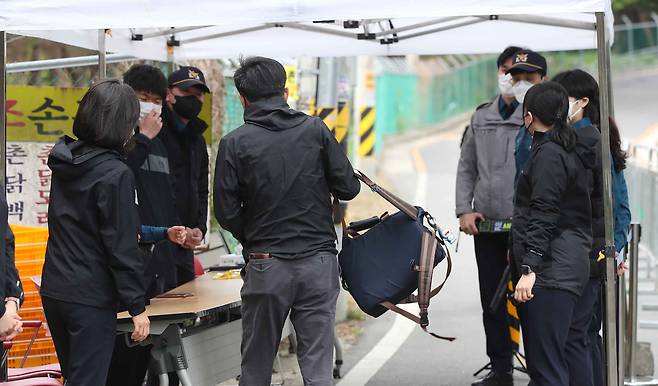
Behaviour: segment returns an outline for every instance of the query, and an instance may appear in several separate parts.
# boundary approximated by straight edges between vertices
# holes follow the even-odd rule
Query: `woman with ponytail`
[[[567,361],[570,372],[571,385],[603,386],[602,340],[599,334],[601,327],[601,280],[604,267],[597,260],[605,245],[605,234],[603,210],[602,175],[600,144],[601,136],[599,131],[600,123],[599,89],[596,81],[590,74],[578,69],[557,74],[553,80],[565,87],[569,96],[569,120],[580,140],[584,142],[597,153],[597,165],[593,170],[591,197],[592,201],[592,222],[593,242],[590,254],[590,279],[577,304],[578,313],[575,324],[570,332],[567,345]],[[610,118],[610,150],[612,162],[612,176],[615,249],[619,253],[625,245],[631,218],[626,183],[623,173],[626,163],[626,154],[621,148],[619,131],[614,121]],[[621,270],[625,267],[618,261]]]
[[[531,384],[537,386],[570,386],[569,370],[566,364],[566,347],[578,300],[589,278],[589,263],[588,258],[592,243],[590,189],[591,169],[595,166],[596,154],[577,140],[575,132],[567,123],[569,104],[566,90],[554,81],[532,86],[524,100],[524,125],[533,137],[531,155],[519,177],[515,199],[515,209],[512,228],[512,254],[516,277],[515,300],[520,303],[519,310]]]

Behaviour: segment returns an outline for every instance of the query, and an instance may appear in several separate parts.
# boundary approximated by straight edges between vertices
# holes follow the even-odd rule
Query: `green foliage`
[[[658,11],[658,1],[654,0],[612,0],[613,11],[616,13],[637,12],[645,12]]]

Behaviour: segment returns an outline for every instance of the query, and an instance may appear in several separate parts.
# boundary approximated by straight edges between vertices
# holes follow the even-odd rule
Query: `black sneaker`
[[[514,386],[512,372],[506,372],[504,373],[491,371],[490,373],[472,383],[472,386]]]

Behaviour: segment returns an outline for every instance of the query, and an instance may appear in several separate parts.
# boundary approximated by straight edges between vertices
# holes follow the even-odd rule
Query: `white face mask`
[[[140,107],[140,121],[148,114],[153,111],[157,112],[158,116],[160,113],[161,115],[162,105],[149,102],[147,102],[139,101]]]
[[[523,80],[516,83],[512,86],[512,91],[517,101],[522,104],[524,100],[525,96],[528,91],[534,84],[531,83],[525,80]]]
[[[577,102],[580,100],[578,99],[569,102],[568,119],[569,122],[572,122],[574,117],[582,110],[582,107],[578,107]]]
[[[501,94],[501,95],[506,96],[513,96],[512,87],[513,85],[512,78],[511,74],[499,74],[498,77],[498,87]]]

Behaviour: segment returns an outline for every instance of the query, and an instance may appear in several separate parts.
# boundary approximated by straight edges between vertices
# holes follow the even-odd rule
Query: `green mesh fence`
[[[376,97],[377,118],[376,122],[377,142],[378,150],[382,143],[382,139],[387,136],[430,127],[438,124],[465,112],[470,111],[476,106],[489,100],[496,94],[497,80],[495,76],[496,66],[495,59],[491,58],[468,64],[447,74],[422,77],[414,74],[382,74],[377,78]]]
[[[243,108],[240,101],[238,92],[233,85],[233,79],[229,77],[224,77],[226,88],[225,89],[224,110],[223,135],[226,135],[240,126],[244,123],[243,116]]]
[[[649,25],[645,23],[641,23],[630,28],[620,28],[615,31],[615,38],[614,45],[612,49],[613,53],[621,54],[644,50],[658,47],[658,27],[654,25]]]

